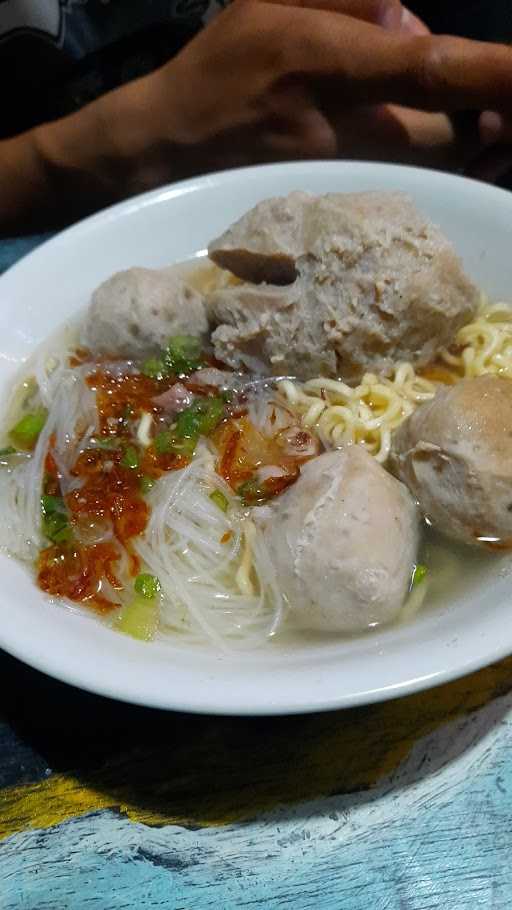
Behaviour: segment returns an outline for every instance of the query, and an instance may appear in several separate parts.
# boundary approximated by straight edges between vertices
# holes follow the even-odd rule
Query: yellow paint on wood
[[[100,768],[53,775],[41,782],[7,789],[0,794],[0,835],[5,836],[30,828],[45,828],[92,811],[110,808],[125,812],[130,819],[148,824],[220,825],[247,819],[275,806],[337,793],[370,789],[397,770],[414,745],[436,730],[442,739],[443,729],[449,721],[480,708],[496,696],[512,689],[512,658],[469,677],[440,688],[379,705],[326,714],[277,718],[215,718],[169,715],[169,724],[141,748],[112,757]]]

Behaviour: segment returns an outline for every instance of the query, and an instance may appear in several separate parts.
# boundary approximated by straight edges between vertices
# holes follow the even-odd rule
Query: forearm
[[[36,223],[35,214],[46,202],[46,180],[43,166],[36,144],[34,132],[30,131],[17,137],[0,142],[0,235],[18,232],[25,224],[28,230],[42,226]]]
[[[73,115],[36,128],[16,137],[0,142],[0,234],[34,230],[55,226],[174,176],[170,140],[161,136],[155,118],[151,77],[145,77],[108,94]]]

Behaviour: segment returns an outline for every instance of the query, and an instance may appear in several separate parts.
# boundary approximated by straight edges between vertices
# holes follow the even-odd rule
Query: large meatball
[[[180,334],[192,335],[206,341],[208,337],[208,321],[202,296],[186,284],[172,269],[153,270],[145,268],[133,268],[115,274],[96,289],[86,316],[83,334],[83,343],[95,353],[115,354],[128,357],[142,357],[150,355],[165,346],[170,336]]]
[[[420,406],[394,435],[390,465],[408,487],[417,500],[421,509],[434,526],[449,536],[469,544],[486,544],[495,541],[512,544],[512,380],[486,374],[476,379],[465,379],[453,386],[440,389],[433,400]]]
[[[221,323],[211,336],[217,358],[238,369],[264,374],[283,375],[296,375],[306,378],[320,375],[327,376],[336,375],[336,354],[325,345],[324,328],[315,316],[315,310],[306,303],[307,297],[297,281],[293,285],[282,287],[267,285],[258,286],[245,284],[216,293],[209,298],[214,320]]]
[[[236,368],[248,368],[249,356],[261,362],[267,372],[287,372],[304,379],[317,375],[320,365],[325,375],[357,381],[366,370],[390,372],[398,360],[408,360],[418,367],[429,362],[440,347],[450,342],[457,330],[474,316],[479,293],[466,276],[452,246],[439,230],[419,214],[409,198],[399,193],[371,192],[320,196],[297,194],[260,203],[210,246],[210,257],[245,280],[275,282],[219,290],[209,300],[213,322],[219,326],[212,336],[217,357]],[[242,315],[247,300],[251,310],[246,320]]]
[[[343,449],[321,455],[305,465],[297,482],[273,502],[264,526],[264,533],[280,586],[290,602],[290,618],[305,629],[344,632],[362,631],[372,625],[389,622],[397,616],[407,595],[418,544],[418,516],[414,502],[405,487],[389,474],[360,446],[349,446]]]
[[[292,283],[297,276],[296,261],[305,251],[304,225],[307,212],[318,197],[307,193],[295,192],[285,197],[274,197],[264,200],[248,212],[223,234],[209,245],[208,252],[211,259],[219,266],[230,271],[241,279],[252,282],[267,282],[279,285]]]

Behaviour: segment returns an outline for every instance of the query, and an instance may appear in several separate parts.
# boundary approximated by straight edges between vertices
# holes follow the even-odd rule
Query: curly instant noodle
[[[292,411],[299,415],[305,428],[314,428],[327,448],[335,448],[348,443],[360,444],[381,463],[386,463],[390,450],[391,434],[415,409],[419,404],[434,398],[437,382],[452,384],[463,378],[473,378],[490,373],[512,378],[512,308],[506,303],[489,304],[484,298],[476,319],[459,330],[450,349],[441,351],[440,362],[418,374],[410,363],[398,363],[390,379],[367,372],[358,386],[351,387],[341,381],[319,377],[302,383],[285,380],[278,384],[279,391]]]
[[[417,405],[434,397],[436,388],[434,383],[417,375],[411,364],[401,363],[396,368],[392,378],[384,378],[371,373],[365,374],[360,384],[353,388],[341,381],[322,378],[313,379],[301,384],[286,380],[279,383],[278,387],[290,408],[302,416],[303,425],[309,428],[315,427],[326,448],[336,448],[344,444],[360,444],[381,463],[385,462],[390,450],[391,434],[414,410]]]
[[[443,362],[461,378],[473,378],[490,373],[512,378],[512,311],[511,306],[501,302],[490,304],[484,298],[476,319],[459,330],[454,340],[454,345],[449,350],[443,351],[441,355]]]

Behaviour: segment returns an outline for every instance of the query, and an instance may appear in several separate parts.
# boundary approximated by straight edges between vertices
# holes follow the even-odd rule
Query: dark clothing
[[[4,88],[0,121],[0,136],[14,135],[34,125],[54,119],[76,110],[107,91],[157,68],[176,54],[197,33],[206,19],[223,5],[222,0],[97,0],[0,0],[0,80]]]
[[[438,33],[454,34],[473,39],[507,43],[512,42],[512,5],[509,0],[413,0],[407,5],[428,24],[432,31]]]
[[[39,123],[48,121],[76,110],[107,91],[157,68],[175,55],[228,0],[0,0],[0,80],[3,87],[0,123],[0,137],[13,135]],[[408,5],[424,18],[433,31],[454,33],[489,40],[512,41],[512,4],[507,0],[412,0]]]

